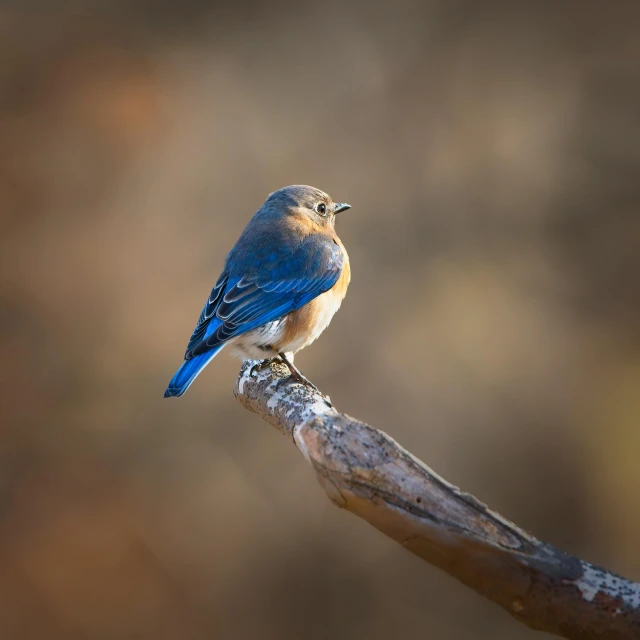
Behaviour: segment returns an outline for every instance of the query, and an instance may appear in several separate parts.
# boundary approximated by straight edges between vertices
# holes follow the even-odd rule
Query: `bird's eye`
[[[323,203],[318,203],[316,206],[316,210],[319,214],[324,215],[326,212],[326,205]]]

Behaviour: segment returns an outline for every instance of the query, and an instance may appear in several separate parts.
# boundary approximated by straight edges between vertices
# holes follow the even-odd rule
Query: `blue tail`
[[[170,382],[164,394],[164,397],[178,397],[184,394],[195,379],[210,361],[225,346],[222,344],[204,353],[198,355],[189,360],[185,361],[176,373]]]

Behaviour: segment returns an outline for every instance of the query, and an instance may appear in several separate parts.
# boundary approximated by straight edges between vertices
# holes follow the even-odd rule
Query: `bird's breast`
[[[295,353],[315,341],[327,327],[333,317],[340,307],[348,288],[351,276],[349,260],[345,249],[341,247],[344,253],[345,259],[339,279],[334,286],[305,305],[287,315],[283,333],[278,345],[278,351]]]

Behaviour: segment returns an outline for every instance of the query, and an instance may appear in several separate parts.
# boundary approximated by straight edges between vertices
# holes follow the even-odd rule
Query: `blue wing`
[[[186,350],[185,361],[170,383],[164,397],[182,395],[197,376],[228,340],[232,339],[279,318],[303,306],[319,295],[331,289],[339,278],[344,262],[342,250],[332,239],[320,234],[312,234],[292,248],[290,244],[280,243],[276,251],[272,249],[274,243],[259,242],[249,248],[240,240],[228,257],[226,266],[205,304]]]
[[[303,306],[316,297],[332,288],[339,278],[343,264],[343,254],[338,245],[324,235],[314,234],[306,238],[294,252],[288,251],[272,252],[263,260],[259,254],[254,256],[249,265],[245,265],[244,274],[240,277],[232,275],[233,266],[221,276],[206,303],[185,354],[186,360],[202,354],[234,338],[279,318]],[[234,261],[231,255],[228,264]]]
[[[218,280],[205,304],[187,347],[185,357],[186,359],[194,347],[201,342],[204,337],[205,332],[211,321],[220,303],[228,281],[228,273],[224,271]]]

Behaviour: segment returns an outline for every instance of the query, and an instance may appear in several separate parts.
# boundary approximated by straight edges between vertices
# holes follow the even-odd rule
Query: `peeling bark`
[[[277,362],[252,371],[253,360],[243,364],[234,392],[241,404],[290,437],[315,471],[320,484],[335,504],[359,516],[415,554],[450,574],[506,610],[516,619],[532,628],[572,639],[640,640],[640,585],[563,552],[535,538],[442,478],[383,432],[338,412],[317,392],[290,379],[287,368]]]

